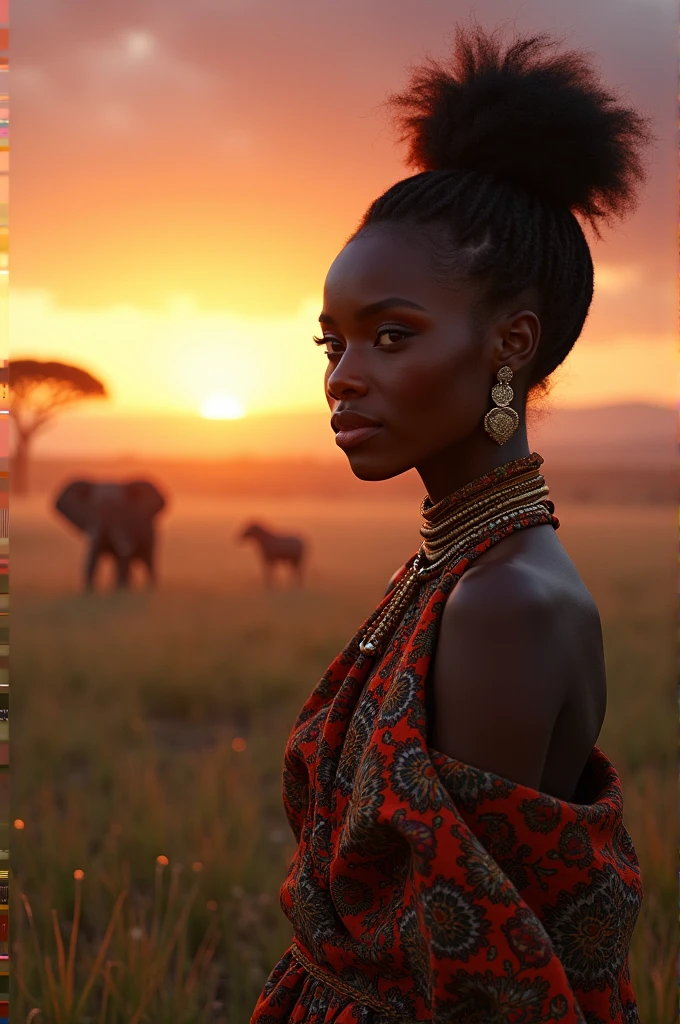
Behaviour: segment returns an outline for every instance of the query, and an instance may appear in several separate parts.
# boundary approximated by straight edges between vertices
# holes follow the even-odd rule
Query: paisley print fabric
[[[425,683],[445,599],[474,559],[513,530],[557,521],[549,508],[487,537],[418,593],[383,654],[372,659],[359,653],[358,642],[376,611],[329,668],[298,716],[285,751],[283,791],[286,811],[298,845],[281,892],[281,905],[294,928],[294,942],[272,971],[252,1015],[251,1024],[386,1024],[390,1022],[452,1024],[638,1024],[627,955],[642,896],[639,866],[632,842],[623,824],[621,784],[614,766],[596,745],[592,749],[573,802],[567,802],[448,757],[427,745]],[[541,459],[535,454],[504,466],[473,484],[478,490]]]

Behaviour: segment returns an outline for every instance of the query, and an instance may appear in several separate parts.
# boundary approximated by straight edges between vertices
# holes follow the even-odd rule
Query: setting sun
[[[238,399],[232,396],[226,395],[215,395],[207,398],[202,404],[200,413],[203,418],[210,419],[239,419],[245,417],[245,408],[242,402]]]

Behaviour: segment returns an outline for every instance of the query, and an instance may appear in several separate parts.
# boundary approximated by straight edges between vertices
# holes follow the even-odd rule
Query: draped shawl
[[[621,784],[612,762],[594,745],[571,803],[436,752],[427,743],[425,685],[446,598],[473,560],[512,531],[557,519],[549,513],[524,516],[520,522],[492,532],[416,596],[383,654],[372,658],[360,654],[357,642],[389,598],[385,599],[328,669],[300,712],[285,750],[283,788],[285,809],[298,845],[280,894],[282,908],[294,927],[294,941],[270,974],[250,1023],[379,1024],[426,1022],[466,1024],[613,1024],[636,1024],[639,1020],[629,973],[629,945],[642,898],[639,865],[630,835],[624,827]]]

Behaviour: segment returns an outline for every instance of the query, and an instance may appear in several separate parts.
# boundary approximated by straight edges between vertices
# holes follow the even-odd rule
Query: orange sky
[[[408,62],[445,51],[445,34],[471,7],[446,0],[342,0],[192,0],[191,9],[178,1],[125,0],[112,6],[81,0],[26,0],[12,11],[11,352],[77,362],[103,378],[114,395],[108,412],[196,412],[211,394],[233,394],[252,412],[322,407],[323,358],[311,344],[326,269],[372,198],[407,172],[379,104],[404,83]],[[650,180],[639,212],[592,247],[597,270],[595,303],[585,332],[563,369],[553,400],[574,405],[639,398],[667,403],[675,398],[675,5],[666,0],[525,0],[515,16],[505,0],[484,0],[473,5],[479,21],[488,25],[512,14],[517,30],[548,30],[596,53],[605,81],[654,118],[658,142],[650,158]]]

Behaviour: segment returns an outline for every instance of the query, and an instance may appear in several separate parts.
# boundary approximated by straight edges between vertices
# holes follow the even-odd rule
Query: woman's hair
[[[566,357],[582,330],[593,294],[593,267],[589,248],[576,213],[599,234],[599,224],[625,214],[635,206],[637,189],[644,177],[640,151],[651,138],[647,119],[632,109],[621,106],[614,95],[605,90],[583,53],[556,51],[557,43],[546,34],[523,38],[504,48],[497,32],[487,33],[476,26],[457,29],[452,56],[444,63],[430,58],[413,71],[407,90],[390,98],[402,142],[409,143],[408,164],[420,172],[393,185],[370,206],[357,231],[384,222],[430,226],[438,268],[451,280],[451,274],[482,282],[482,297],[474,313],[479,323],[502,302],[533,286],[538,290],[542,336],[528,386],[534,390],[547,390],[546,379]]]

